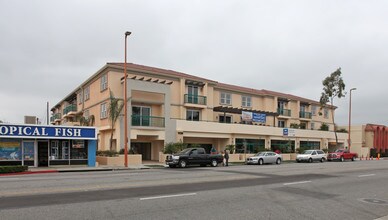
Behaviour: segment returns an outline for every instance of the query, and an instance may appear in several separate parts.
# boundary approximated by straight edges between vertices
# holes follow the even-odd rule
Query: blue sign
[[[266,114],[254,113],[253,114],[252,119],[254,122],[265,123],[266,123]]]
[[[95,128],[91,127],[83,127],[75,126],[77,127],[59,126],[52,126],[30,125],[20,125],[4,124],[0,124],[0,138],[23,138],[46,139],[50,138],[61,139],[76,139],[93,140],[97,139],[97,133]]]
[[[288,136],[288,128],[284,128],[283,131],[283,136]]]

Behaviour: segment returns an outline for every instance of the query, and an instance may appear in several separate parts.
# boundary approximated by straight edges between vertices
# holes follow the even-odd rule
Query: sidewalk
[[[85,172],[108,171],[131,170],[149,169],[154,168],[163,168],[165,167],[163,163],[151,163],[151,164],[129,165],[127,166],[129,167],[119,166],[106,166],[90,167],[83,165],[62,165],[46,167],[30,167],[29,166],[28,171],[24,172],[12,173],[8,173],[0,174],[0,176],[6,176],[36,174],[50,173],[69,172]]]

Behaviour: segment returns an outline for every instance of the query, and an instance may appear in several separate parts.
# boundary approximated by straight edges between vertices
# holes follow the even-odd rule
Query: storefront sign
[[[77,127],[56,126],[26,125],[0,124],[0,138],[4,137],[5,138],[13,137],[14,138],[23,138],[46,139],[51,138],[62,139],[81,139],[88,140],[97,139],[97,133],[95,128],[87,127]]]

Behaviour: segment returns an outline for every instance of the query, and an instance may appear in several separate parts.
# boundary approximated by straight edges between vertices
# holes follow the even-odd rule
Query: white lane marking
[[[375,176],[375,174],[367,174],[363,175],[359,175],[358,177],[364,177]]]
[[[282,185],[293,185],[298,184],[309,183],[313,181],[299,181],[301,182],[297,182],[285,183]]]
[[[172,195],[160,196],[152,197],[140,198],[140,200],[146,200],[159,199],[166,198],[177,197],[188,196],[192,196],[197,194],[195,193],[188,193],[186,194],[180,194]]]

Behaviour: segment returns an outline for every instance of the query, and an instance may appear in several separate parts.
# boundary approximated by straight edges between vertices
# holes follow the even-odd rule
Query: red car
[[[352,153],[350,152],[346,149],[337,149],[335,152],[331,153],[328,154],[327,160],[330,161],[334,160],[338,160],[342,162],[345,160],[349,159],[353,161],[359,156],[355,153]]]

